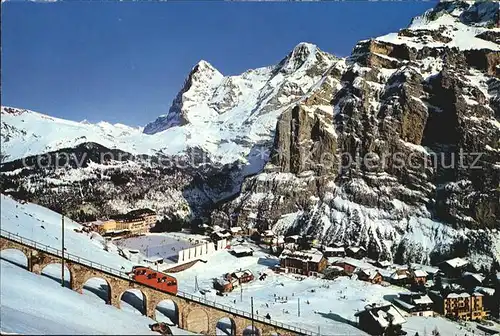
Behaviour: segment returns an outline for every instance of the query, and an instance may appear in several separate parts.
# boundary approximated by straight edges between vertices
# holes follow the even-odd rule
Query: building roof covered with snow
[[[415,305],[412,305],[412,304],[405,301],[399,298],[393,298],[394,302],[398,304],[398,305],[402,307],[406,310],[410,310],[415,308]]]
[[[428,307],[434,303],[427,294],[422,293],[418,292],[405,292],[403,293],[399,293],[397,298],[394,299],[395,302],[402,307],[407,310],[412,310],[417,307],[431,309]]]
[[[239,245],[235,245],[237,246],[233,246],[231,250],[235,253],[238,254],[249,253],[253,253],[253,248],[252,250],[249,246]]]
[[[364,268],[366,269],[361,269],[360,272],[364,274],[370,280],[372,280],[376,278],[378,274],[379,276],[380,274],[376,269]]]
[[[392,263],[391,262],[387,260],[382,260],[384,261],[378,261],[375,263],[381,267],[387,267],[391,266]]]
[[[341,267],[333,265],[327,267],[328,270],[337,271],[343,271],[345,270]]]
[[[276,234],[271,230],[265,230],[262,234],[262,236],[267,237],[272,237]]]
[[[357,253],[361,251],[366,252],[366,249],[364,247],[354,246],[350,246],[346,249],[352,252],[353,253]]]
[[[397,272],[393,272],[390,277],[391,277],[391,279],[395,280],[399,280],[408,278],[408,277],[407,273],[400,273],[396,271]]]
[[[373,320],[379,324],[381,328],[387,328],[392,322],[392,325],[400,325],[406,322],[405,318],[404,318],[394,306],[390,304],[386,305],[380,306],[366,306],[364,310],[356,313],[355,316],[365,315],[370,316]]]
[[[345,248],[343,247],[325,247],[324,250],[325,252],[329,252],[340,253],[345,252]]]
[[[460,258],[457,258],[459,257],[444,261],[443,263],[453,268],[460,268],[465,266],[469,263],[466,259]]]
[[[428,295],[424,295],[419,298],[413,300],[416,304],[420,304],[424,305],[429,304],[433,304],[433,302]]]
[[[495,293],[495,289],[493,288],[486,287],[480,286],[478,286],[474,288],[474,292],[476,292],[484,294],[489,296],[493,296]]]
[[[428,275],[428,273],[426,271],[418,269],[413,271],[413,275],[416,277],[427,277]]]
[[[328,257],[328,262],[331,264],[348,264],[357,268],[363,269],[366,268],[373,268],[373,266],[367,262],[363,260],[361,260],[349,257]]]
[[[211,234],[214,235],[220,239],[228,238],[231,237],[231,233],[229,231],[225,230],[220,230],[222,231],[216,231]]]
[[[474,279],[478,282],[481,283],[483,282],[485,278],[482,274],[469,272],[465,272],[463,276],[464,278],[466,277],[470,277]]]
[[[309,261],[318,263],[319,262],[324,258],[323,253],[317,250],[296,251],[284,250],[283,251],[280,256],[280,259],[295,259],[303,261]]]
[[[152,263],[159,263],[163,262],[163,257],[162,257],[158,255],[154,255],[156,256],[153,256],[149,257],[143,259],[146,261]]]
[[[427,265],[418,264],[412,263],[411,266],[412,269],[417,270],[423,270],[429,274],[436,274],[438,271],[439,273],[439,268]]]
[[[230,284],[230,281],[229,281],[225,278],[224,277],[214,278],[214,283],[216,283],[220,286],[223,287]]]
[[[450,293],[445,297],[448,298],[468,298],[471,296],[468,293],[464,292],[462,293]]]
[[[241,270],[233,272],[231,275],[238,279],[243,278],[241,277],[250,276],[254,274],[250,271],[251,270],[246,269],[245,270]]]

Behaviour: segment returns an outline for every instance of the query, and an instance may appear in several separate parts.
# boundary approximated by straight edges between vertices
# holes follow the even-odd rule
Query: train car
[[[134,280],[140,283],[146,284],[152,287],[154,287],[162,291],[170,293],[176,295],[178,287],[176,278],[161,272],[152,269],[148,267],[138,266],[134,266],[131,273],[129,274],[132,278]]]

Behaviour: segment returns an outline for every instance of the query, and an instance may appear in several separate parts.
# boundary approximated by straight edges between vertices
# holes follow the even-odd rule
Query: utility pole
[[[61,286],[64,287],[65,283],[64,279],[65,273],[65,267],[64,248],[65,250],[64,241],[65,232],[64,221],[64,213],[62,210],[62,229],[61,234],[62,240],[61,238],[62,244],[62,251],[61,255],[62,259],[61,272]]]
[[[243,288],[241,284],[240,285],[240,302],[242,302],[243,290]]]
[[[255,334],[254,318],[253,301],[253,297],[251,297],[251,318],[252,332],[252,336],[254,336],[256,333]]]
[[[300,317],[300,298],[298,298],[298,317]]]

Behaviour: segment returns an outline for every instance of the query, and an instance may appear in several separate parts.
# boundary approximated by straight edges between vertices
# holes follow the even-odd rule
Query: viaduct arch
[[[161,301],[172,301],[176,309],[175,321],[180,328],[190,331],[210,335],[215,335],[218,322],[222,319],[229,319],[231,323],[231,335],[242,335],[247,327],[252,324],[248,313],[231,308],[213,304],[203,299],[185,293],[171,294],[160,291],[153,287],[136,282],[127,277],[124,273],[70,254],[65,252],[65,265],[70,273],[70,288],[82,294],[86,282],[92,278],[102,278],[108,283],[109,298],[107,303],[119,308],[122,294],[130,289],[138,289],[143,293],[145,302],[145,315],[156,321],[156,308]],[[19,250],[27,257],[27,270],[40,275],[44,267],[50,264],[61,264],[61,251],[18,236],[2,230],[0,241],[0,251],[11,249]],[[257,316],[254,320],[254,326],[259,331],[259,335],[317,335],[310,331],[272,321]]]

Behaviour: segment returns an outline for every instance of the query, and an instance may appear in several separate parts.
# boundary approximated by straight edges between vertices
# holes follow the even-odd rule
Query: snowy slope
[[[121,310],[109,305],[104,304],[89,296],[80,294],[67,288],[63,288],[55,281],[47,277],[34,274],[5,260],[0,260],[1,274],[1,281],[0,300],[2,304],[0,315],[0,328],[1,332],[24,334],[96,334],[159,335],[148,328],[154,321],[146,317]],[[193,334],[177,328],[171,327],[176,334],[183,335]]]
[[[150,334],[148,327],[152,320],[144,317],[128,302],[122,301],[120,310],[104,304],[102,300],[96,297],[79,294],[67,288],[61,288],[59,282],[54,280],[60,278],[60,266],[55,264],[48,265],[42,272],[45,276],[33,274],[20,266],[26,263],[23,256],[6,249],[2,252],[1,269],[1,300],[2,304],[0,331],[33,334]],[[4,230],[55,248],[60,250],[61,215],[32,203],[19,203],[7,196],[1,194],[1,225]],[[127,270],[138,263],[129,261],[118,254],[119,248],[111,243],[106,243],[98,234],[93,233],[89,236],[83,233],[78,233],[73,230],[80,228],[79,224],[65,217],[65,247],[68,252],[115,269],[125,268]],[[102,291],[99,279],[92,278],[86,283],[84,290],[85,294]],[[174,328],[177,334],[191,334],[188,332]],[[66,278],[71,275],[66,271]],[[108,251],[103,250],[106,244]],[[47,301],[55,304],[47,305]],[[127,250],[122,251],[127,255]],[[82,317],[78,320],[75,316]]]
[[[441,37],[439,40],[433,39],[429,36],[423,38],[419,36],[403,36],[397,33],[391,33],[377,38],[378,40],[395,44],[402,44],[419,49],[426,47],[436,48],[437,47],[455,47],[461,50],[482,49],[487,49],[496,51],[500,51],[500,45],[494,42],[482,39],[476,36],[488,31],[500,33],[500,28],[489,28],[485,27],[495,21],[495,17],[499,10],[499,3],[493,1],[486,5],[475,4],[475,1],[469,1],[468,4],[473,4],[470,8],[467,4],[465,10],[458,2],[456,5],[448,5],[444,2],[442,5],[428,11],[424,15],[414,18],[408,29],[415,33],[429,31],[433,31]]]
[[[10,198],[2,194],[0,199],[1,211],[0,217],[2,230],[7,231],[52,247],[57,249],[61,249],[61,215],[43,207],[30,203],[21,204]],[[116,269],[123,267],[128,270],[133,266],[133,263],[118,255],[117,247],[110,243],[107,244],[110,252],[104,251],[104,241],[97,233],[90,236],[80,233],[75,232],[74,229],[82,226],[65,217],[65,244],[66,252],[91,260]]]

